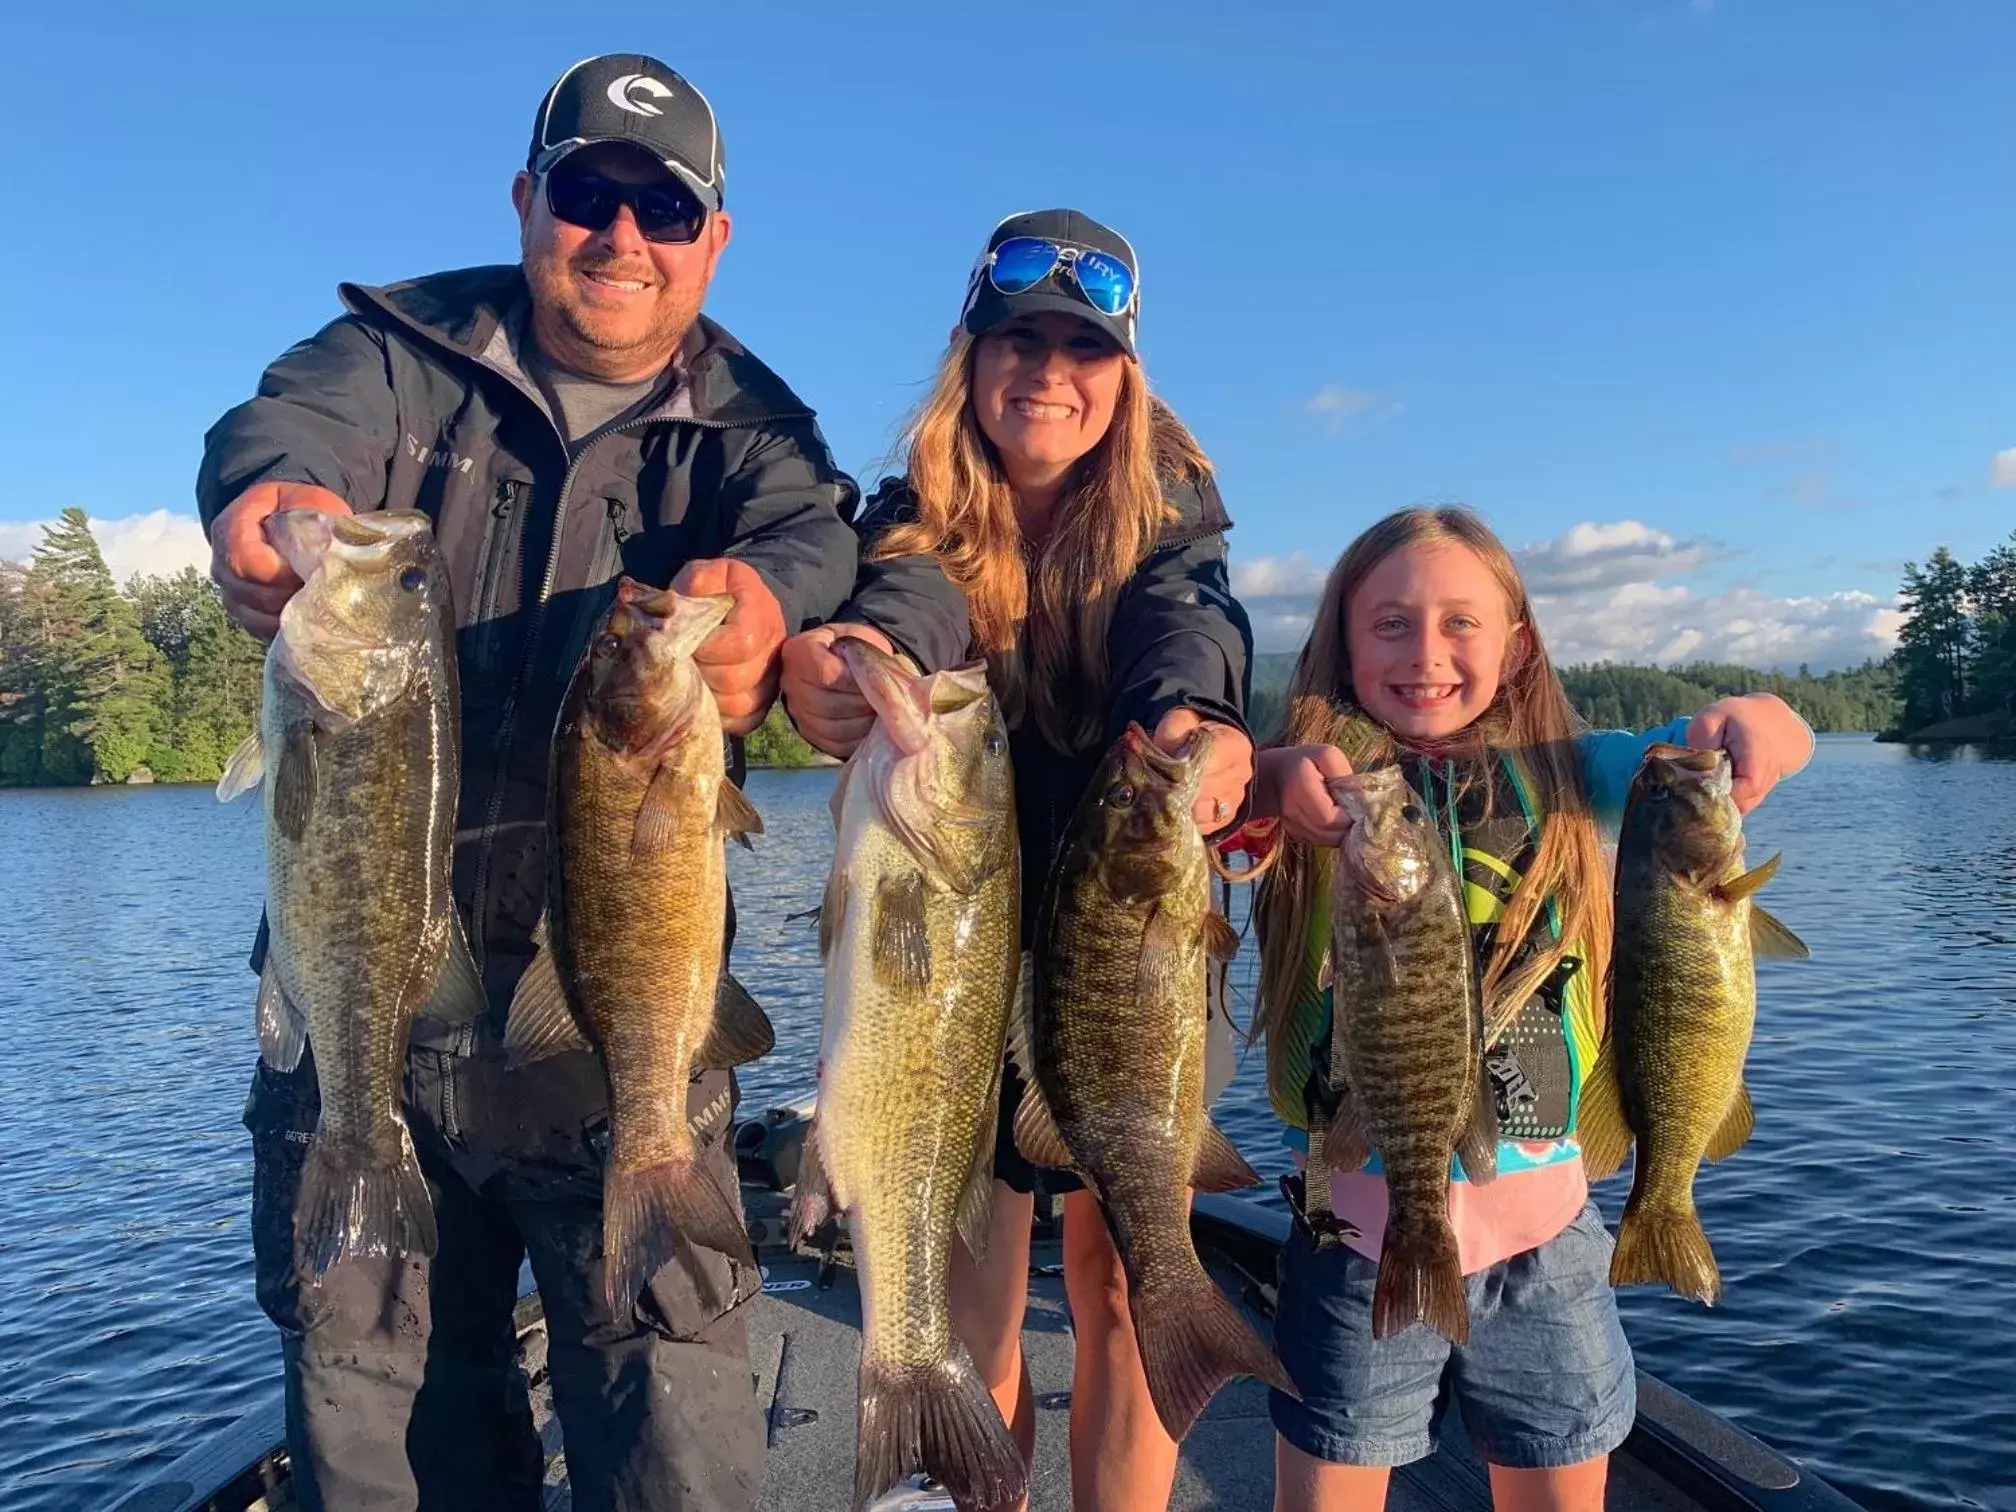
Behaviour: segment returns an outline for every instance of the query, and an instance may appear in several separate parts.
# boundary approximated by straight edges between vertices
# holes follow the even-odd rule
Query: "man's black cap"
[[[623,142],[642,148],[688,185],[710,211],[721,207],[725,170],[717,121],[706,97],[665,64],[644,54],[610,54],[586,59],[567,70],[547,92],[536,115],[528,157],[528,171],[544,174],[575,149],[600,143]]]
[[[1040,312],[1056,312],[1079,317],[1104,330],[1130,357],[1136,354],[1136,329],[1140,298],[1140,271],[1134,250],[1124,237],[1078,210],[1058,209],[1012,214],[997,225],[974,269],[962,318],[966,331],[978,336],[1010,319]],[[1037,237],[1068,247],[1103,252],[1123,262],[1134,279],[1134,295],[1126,311],[1110,317],[1083,298],[1062,262],[1050,278],[1014,296],[1002,293],[988,279],[989,262],[996,248],[1014,237]]]

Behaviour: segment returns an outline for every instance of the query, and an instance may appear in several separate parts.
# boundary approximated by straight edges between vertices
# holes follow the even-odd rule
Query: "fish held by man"
[[[1483,1025],[1472,938],[1447,841],[1397,766],[1386,766],[1331,781],[1329,792],[1353,821],[1334,868],[1331,951],[1333,1011],[1330,1076],[1336,1106],[1312,1133],[1306,1190],[1327,1209],[1330,1172],[1356,1170],[1377,1150],[1390,1199],[1371,1314],[1374,1338],[1387,1338],[1418,1320],[1457,1344],[1468,1338],[1468,1313],[1457,1242],[1448,1210],[1452,1155],[1473,1184],[1496,1177],[1497,1115],[1488,1080],[1482,1073]]]
[[[256,1005],[262,1059],[276,1070],[293,1070],[311,1045],[320,1099],[319,1123],[302,1168],[295,1210],[296,1261],[313,1278],[345,1256],[425,1256],[436,1251],[436,1219],[401,1106],[406,1049],[416,1013],[467,1024],[487,1006],[449,885],[459,778],[458,704],[452,595],[427,516],[406,510],[347,515],[295,508],[273,514],[263,527],[269,541],[304,583],[287,603],[266,660],[259,727],[232,756],[217,792],[224,802],[263,782],[269,942]]]
[[[680,1237],[754,1265],[740,1202],[704,1161],[686,1106],[695,1068],[739,1066],[768,1052],[775,1036],[766,1014],[724,970],[727,909],[725,841],[761,832],[761,819],[727,775],[720,712],[694,661],[694,651],[722,622],[734,603],[728,595],[693,597],[647,587],[625,577],[573,674],[555,731],[548,796],[548,899],[544,945],[514,994],[504,1044],[514,1066],[590,1045],[601,1056],[609,1093],[610,1147],[604,1177],[604,1285],[611,1312],[624,1317],[651,1276],[673,1259]]]
[[[1746,870],[1744,837],[1727,752],[1655,744],[1648,749],[1630,790],[1619,838],[1615,898],[1616,936],[1609,1007],[1609,1033],[1582,1093],[1578,1121],[1587,1171],[1594,1180],[1613,1174],[1636,1144],[1632,1188],[1616,1236],[1611,1273],[1613,1285],[1662,1281],[1680,1294],[1712,1305],[1722,1294],[1722,1279],[1694,1203],[1693,1184],[1701,1159],[1720,1161],[1745,1144],[1754,1128],[1754,1108],[1742,1073],[1756,1018],[1755,958],[1802,959],[1811,955],[1804,943],[1752,900],[1776,871],[1780,857]]]
[[[1014,1054],[1029,1083],[1015,1122],[1018,1148],[1034,1164],[1075,1169],[1098,1198],[1128,1277],[1130,1308],[1149,1389],[1165,1431],[1180,1441],[1221,1384],[1240,1374],[1253,1375],[1291,1396],[1295,1390],[1282,1365],[1204,1270],[1189,1232],[1188,1191],[1225,1191],[1258,1184],[1259,1178],[1205,1114],[1204,1077],[1208,970],[1237,951],[1237,935],[1210,907],[1209,864],[1192,808],[1209,757],[1210,733],[1199,729],[1176,754],[1163,753],[1140,726],[1132,724],[1108,754],[1073,819],[1050,876],[1036,938],[1033,989],[1013,1031]]]
[[[1005,1034],[1019,974],[1019,862],[1010,748],[982,663],[924,677],[857,636],[833,644],[877,714],[875,727],[849,760],[833,799],[838,838],[820,915],[826,990],[816,1115],[801,1164],[792,1223],[801,1237],[838,1211],[846,1214],[863,1301],[855,1507],[860,1508],[915,1469],[927,1470],[965,1507],[1009,1505],[1026,1493],[1026,1470],[1000,1413],[951,1326],[948,1297],[951,1246],[964,1241],[977,1259],[984,1249],[992,1200],[992,1165]]]

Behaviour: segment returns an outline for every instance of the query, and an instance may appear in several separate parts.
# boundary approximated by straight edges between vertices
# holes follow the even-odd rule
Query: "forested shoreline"
[[[0,786],[78,786],[135,781],[215,783],[231,753],[257,723],[264,653],[263,645],[229,621],[212,582],[191,567],[171,576],[137,576],[117,586],[82,509],[66,509],[26,565],[0,560]],[[751,766],[810,766],[821,759],[790,725],[780,706],[746,744]]]
[[[212,782],[257,718],[264,647],[228,620],[212,583],[194,569],[116,584],[81,509],[65,509],[26,565],[0,560],[0,786],[72,786],[133,781]],[[1781,695],[1818,732],[1876,731],[1893,738],[2016,739],[2016,536],[1970,565],[1941,546],[1922,567],[1907,562],[1900,596],[1905,615],[1898,649],[1891,657],[1817,675],[1804,666],[1791,674],[1706,661],[1659,668],[1610,661],[1565,667],[1561,679],[1579,714],[1597,728],[1646,728],[1689,713],[1723,696],[1759,691]],[[1281,727],[1293,657],[1276,653],[1257,658],[1250,721],[1257,737],[1270,739]],[[799,767],[819,760],[778,707],[747,743],[752,767]]]

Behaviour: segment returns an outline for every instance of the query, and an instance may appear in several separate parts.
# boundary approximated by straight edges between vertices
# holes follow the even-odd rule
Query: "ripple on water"
[[[1751,1147],[1700,1178],[1700,1207],[1729,1284],[1726,1303],[1710,1311],[1644,1287],[1620,1299],[1630,1337],[1647,1368],[1809,1462],[1873,1508],[1983,1507],[2016,1479],[2016,1422],[2005,1362],[2016,1353],[2016,1226],[2003,1173],[2016,1153],[2016,874],[1979,861],[2016,851],[2016,765],[1926,761],[1869,742],[1827,740],[1815,765],[1752,819],[1754,849],[1787,853],[1767,901],[1814,947],[1813,962],[1764,966],[1760,1029],[1748,1072],[1760,1115]],[[252,1297],[248,1148],[239,1122],[253,1052],[245,955],[262,888],[259,827],[249,805],[221,811],[204,790],[0,793],[0,902],[9,966],[0,999],[0,1419],[0,1506],[50,1512],[118,1494],[208,1431],[277,1393],[277,1341]],[[820,987],[815,930],[785,918],[817,904],[830,842],[830,771],[754,774],[749,789],[767,824],[756,853],[732,855],[740,931],[734,965],[777,1023],[777,1049],[742,1079],[747,1109],[806,1094],[819,1038]],[[1263,1095],[1261,1055],[1248,1052],[1218,1117],[1268,1177],[1289,1166]],[[1613,1222],[1626,1188],[1613,1180],[1597,1196]],[[1233,978],[1250,1003],[1250,951]]]

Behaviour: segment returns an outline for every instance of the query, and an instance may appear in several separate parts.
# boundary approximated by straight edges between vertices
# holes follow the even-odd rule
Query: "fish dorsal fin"
[[[1720,1161],[1742,1147],[1754,1133],[1755,1117],[1754,1105],[1746,1085],[1740,1083],[1722,1122],[1709,1142],[1705,1152],[1709,1161]]]
[[[1223,1192],[1249,1188],[1261,1184],[1261,1179],[1223,1131],[1207,1117],[1204,1122],[1190,1181],[1195,1190],[1205,1192]]]
[[[1615,1041],[1604,1043],[1580,1092],[1577,1119],[1577,1131],[1582,1148],[1586,1172],[1590,1180],[1600,1180],[1621,1169],[1635,1138],[1625,1119],[1618,1079]]]
[[[764,832],[763,820],[741,789],[724,777],[718,790],[715,821],[717,828],[725,838],[734,840],[746,849],[754,850],[748,836]]]
[[[829,872],[820,906],[814,912],[817,920],[821,960],[829,957],[844,925],[847,908],[848,894],[845,872],[836,864]]]
[[[1372,1152],[1372,1144],[1354,1101],[1346,1092],[1339,1096],[1338,1105],[1320,1131],[1320,1146],[1313,1130],[1308,1170],[1324,1172],[1355,1172],[1366,1164]]]
[[[1034,952],[1023,952],[1020,961],[1014,997],[1010,1005],[1006,1038],[1006,1058],[1015,1065],[1025,1081],[1033,1081],[1034,1070],[1033,1031]]]
[[[1033,1164],[1052,1169],[1070,1169],[1073,1163],[1063,1136],[1043,1094],[1037,1074],[1038,1059],[1034,1038],[1035,972],[1033,953],[1023,955],[1015,998],[1011,1008],[1007,1040],[1008,1058],[1014,1063],[1023,1081],[1023,1090],[1014,1121],[1013,1135],[1018,1151]]]
[[[447,947],[442,965],[433,988],[420,1011],[431,1019],[443,1024],[458,1025],[476,1022],[489,1010],[487,994],[461,919],[459,908],[451,901],[447,905]]]
[[[541,949],[519,981],[509,1010],[503,1042],[509,1066],[516,1068],[569,1051],[588,1048],[587,1040],[569,1007],[552,948]]]
[[[264,774],[264,753],[261,732],[256,729],[239,744],[229,758],[215,791],[219,802],[229,802],[260,784]]]
[[[696,1064],[709,1067],[730,1068],[748,1063],[768,1053],[775,1044],[774,1027],[763,1009],[734,976],[724,969],[720,976],[713,1022],[708,1036],[697,1053]]]
[[[1172,994],[1180,994],[1186,985],[1183,980],[1187,967],[1197,959],[1191,952],[1198,937],[1180,923],[1174,913],[1158,902],[1151,909],[1144,927],[1138,958],[1136,988],[1142,1002],[1166,1001]]]
[[[821,1154],[821,1124],[816,1113],[801,1145],[789,1216],[789,1230],[794,1242],[803,1242],[837,1214],[836,1200]]]
[[[276,964],[270,949],[260,977],[255,1009],[261,1058],[268,1067],[278,1072],[291,1072],[300,1065],[307,1043],[307,1023],[299,1009],[288,999],[280,983]]]
[[[1769,882],[1778,870],[1782,857],[1782,852],[1754,868],[1722,882],[1714,890],[1723,901],[1734,902],[1750,896]]]
[[[1015,1144],[1020,1154],[1034,1166],[1052,1169],[1071,1169],[1074,1163],[1060,1129],[1038,1082],[1032,1078],[1026,1080],[1014,1123]]]
[[[975,1159],[957,1209],[956,1225],[962,1241],[976,1265],[984,1261],[987,1251],[993,1204],[993,1170],[1002,1076],[1000,1066],[997,1062],[975,1142]]]
[[[1768,959],[1802,960],[1811,958],[1810,948],[1781,921],[1765,910],[1753,903],[1750,912],[1750,931],[1753,957]]]
[[[922,873],[912,872],[900,877],[882,878],[873,901],[872,961],[877,980],[890,987],[919,994],[928,988],[932,972],[932,958],[924,907],[925,885]]]
[[[634,858],[661,854],[675,845],[683,833],[693,833],[694,807],[699,797],[698,784],[668,763],[658,767],[644,795],[633,827],[631,853]]]
[[[1238,953],[1241,942],[1238,933],[1226,918],[1214,911],[1207,911],[1204,916],[1203,937],[1207,951],[1215,960],[1232,961]]]
[[[317,760],[314,725],[306,721],[295,721],[286,727],[281,751],[273,777],[272,814],[275,825],[288,840],[298,842],[303,838],[312,811],[317,771]]]
[[[1459,1140],[1456,1151],[1467,1180],[1474,1185],[1488,1184],[1496,1178],[1499,1129],[1496,1102],[1489,1077],[1484,1073],[1480,1060],[1472,1115]]]

